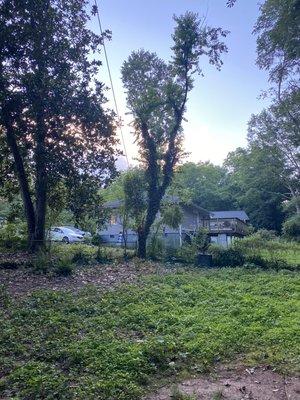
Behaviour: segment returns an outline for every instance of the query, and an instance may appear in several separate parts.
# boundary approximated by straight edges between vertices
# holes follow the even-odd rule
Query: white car
[[[92,234],[90,232],[81,230],[81,229],[76,228],[72,226],[65,226],[62,228],[66,228],[71,230],[77,234],[80,235],[84,236],[86,238],[91,238],[92,236]]]
[[[72,230],[68,228],[64,227],[52,227],[49,232],[49,239],[53,241],[60,241],[66,243],[82,242],[84,240],[84,236],[81,234],[76,233]]]

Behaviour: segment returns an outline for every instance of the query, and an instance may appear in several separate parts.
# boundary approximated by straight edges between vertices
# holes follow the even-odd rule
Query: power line
[[[110,83],[113,96],[114,106],[115,104],[115,111],[117,115],[119,122],[119,127],[121,135],[122,143],[124,150],[126,160],[127,164],[127,167],[129,167],[129,163],[126,148],[123,132],[121,124],[121,120],[117,103],[114,89],[112,77],[109,63],[108,56],[104,39],[103,40],[103,46],[106,63],[107,68],[109,76]],[[101,35],[103,35],[102,25],[101,23],[99,11],[98,4],[97,0],[94,0],[95,5],[96,9],[96,13],[100,31]]]

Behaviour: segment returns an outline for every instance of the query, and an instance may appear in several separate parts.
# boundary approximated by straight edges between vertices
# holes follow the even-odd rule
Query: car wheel
[[[67,243],[69,243],[69,238],[65,236],[65,237],[62,238],[62,242]]]

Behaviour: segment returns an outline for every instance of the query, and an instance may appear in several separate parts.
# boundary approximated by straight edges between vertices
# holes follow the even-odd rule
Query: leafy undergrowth
[[[292,272],[276,272],[251,271],[237,268],[207,271],[195,271],[145,278],[143,285],[127,285],[115,291],[100,295],[95,288],[89,287],[76,294],[61,292],[39,291],[19,303],[12,301],[3,294],[2,308],[0,312],[0,397],[19,399],[82,399],[129,400],[140,399],[145,389],[154,379],[176,374],[187,370],[194,373],[205,371],[217,361],[225,362],[243,354],[246,364],[269,364],[291,374],[296,372],[299,343],[299,275]]]

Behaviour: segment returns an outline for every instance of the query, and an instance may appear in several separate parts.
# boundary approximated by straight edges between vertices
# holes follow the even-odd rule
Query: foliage
[[[181,208],[179,204],[166,202],[163,202],[163,203],[160,210],[161,216],[161,224],[169,227],[174,229],[178,229],[180,224],[181,224],[183,217],[183,213]]]
[[[123,182],[124,200],[124,213],[127,214],[131,221],[128,225],[137,231],[143,223],[145,215],[146,207],[146,184],[144,171],[140,169],[133,169],[126,172],[124,176]]]
[[[259,67],[269,72],[269,80],[276,85],[285,85],[284,90],[288,91],[298,86],[297,78],[299,77],[300,44],[299,40],[300,12],[300,4],[298,0],[267,0],[260,6],[260,15],[255,25],[254,32],[257,36],[257,63]]]
[[[143,397],[145,387],[153,380],[176,374],[187,369],[193,374],[206,371],[218,360],[225,362],[242,354],[244,362],[249,365],[267,364],[283,372],[291,374],[299,368],[299,301],[296,295],[300,276],[291,272],[270,272],[242,269],[224,269],[196,272],[182,272],[150,277],[144,280],[141,286],[125,286],[115,291],[101,294],[92,286],[75,293],[55,291],[39,291],[19,302],[12,302],[8,313],[0,307],[0,377],[0,396],[28,399],[75,398],[79,400],[100,399],[136,400]]]
[[[283,234],[286,238],[300,242],[300,215],[298,214],[290,218],[283,223]]]
[[[209,162],[200,162],[196,164],[191,162],[187,162],[177,168],[175,172],[173,182],[169,191],[173,194],[177,195],[185,204],[193,203],[209,210],[228,210],[236,208],[236,203],[233,194],[227,191],[227,183],[228,177],[226,168],[214,165]]]
[[[161,201],[171,182],[175,165],[177,164],[182,155],[182,123],[185,113],[188,93],[193,89],[193,73],[202,73],[199,63],[200,57],[204,55],[208,57],[209,62],[219,69],[222,65],[221,54],[228,49],[221,40],[228,33],[219,28],[203,27],[197,15],[187,11],[183,16],[174,17],[176,24],[173,36],[172,59],[168,64],[154,53],[144,50],[134,51],[124,63],[122,69],[122,80],[127,93],[127,103],[132,114],[135,133],[140,150],[140,158],[146,170],[147,194],[147,204],[146,215],[143,225],[138,232],[138,256],[145,259],[147,236],[159,210]]]
[[[245,262],[245,258],[242,252],[236,249],[232,248],[224,248],[216,245],[212,245],[209,249],[210,254],[212,254],[212,257],[213,265],[217,267],[235,267],[242,266]]]
[[[292,242],[285,241],[279,238],[276,239],[272,238],[268,239],[261,236],[260,232],[259,232],[242,239],[237,240],[233,243],[232,247],[236,250],[240,251],[246,258],[259,256],[259,257],[263,258],[266,262],[280,260],[286,261],[289,265],[300,266],[300,256],[299,258],[300,251],[299,244]]]
[[[205,228],[199,228],[195,233],[195,234],[192,238],[192,245],[195,249],[197,253],[198,252],[205,253],[208,249],[210,242],[210,238],[208,232],[209,231]]]
[[[245,210],[255,228],[262,228],[272,230],[280,231],[284,216],[282,208],[282,203],[285,198],[286,188],[284,183],[281,178],[284,167],[284,162],[280,157],[275,158],[267,148],[260,148],[256,146],[252,146],[245,149],[239,148],[233,152],[229,153],[225,162],[225,165],[228,170],[229,176],[229,185],[228,190],[233,193],[240,208]]]
[[[300,137],[300,127],[291,119],[290,114],[293,113],[293,118],[298,118],[300,122],[300,113],[299,109],[300,97],[300,90],[290,95],[279,103],[274,103],[267,109],[263,110],[260,114],[252,116],[249,122],[248,135],[248,141],[250,145],[255,145],[268,152],[273,159],[273,163],[277,163],[278,159],[282,160],[282,168],[279,179],[284,183],[286,194],[286,199],[290,200],[294,199],[293,204],[296,206],[294,211],[300,213],[300,207],[296,200],[300,195],[300,157],[299,153]]]
[[[147,254],[150,259],[155,260],[161,260],[165,255],[165,250],[164,244],[162,239],[156,235],[151,235],[148,239],[147,248]]]
[[[12,249],[16,250],[21,249],[26,247],[26,227],[24,223],[20,220],[15,220],[15,222],[7,222],[3,223],[0,227],[0,248],[7,249]]]
[[[72,262],[81,265],[86,265],[90,264],[93,259],[94,257],[95,259],[95,249],[89,246],[84,245],[80,244],[77,244],[72,253],[72,257],[71,258]]]
[[[3,0],[0,6],[0,25],[1,29],[0,46],[0,121],[1,173],[16,182],[17,178],[24,205],[28,228],[29,240],[33,250],[44,243],[46,206],[49,192],[52,186],[62,179],[67,181],[76,177],[93,179],[102,182],[106,181],[114,169],[116,139],[114,130],[112,113],[104,109],[103,85],[96,78],[101,62],[92,55],[99,51],[104,38],[110,36],[109,31],[100,36],[93,33],[87,26],[90,16],[87,0],[63,0],[31,1]]]
[[[42,273],[44,274],[49,272],[50,271],[54,271],[56,266],[54,261],[56,261],[50,252],[45,250],[40,249],[34,256],[31,263],[31,266],[34,272],[38,273]]]
[[[191,244],[187,243],[183,243],[182,246],[177,249],[175,257],[177,261],[182,263],[193,264],[195,263],[196,253],[195,249]]]
[[[104,222],[106,218],[106,213],[103,207],[103,199],[100,191],[101,183],[96,177],[79,176],[81,177],[74,176],[70,179],[68,188],[69,196],[68,205],[74,217],[75,226],[81,227],[81,229],[94,233]]]
[[[67,255],[64,257],[57,260],[55,266],[54,271],[57,275],[62,276],[68,276],[72,274],[74,270],[74,265]]]
[[[171,388],[171,392],[170,397],[172,400],[197,400],[195,396],[190,395],[182,393],[182,392],[178,387],[177,385],[173,385]]]

